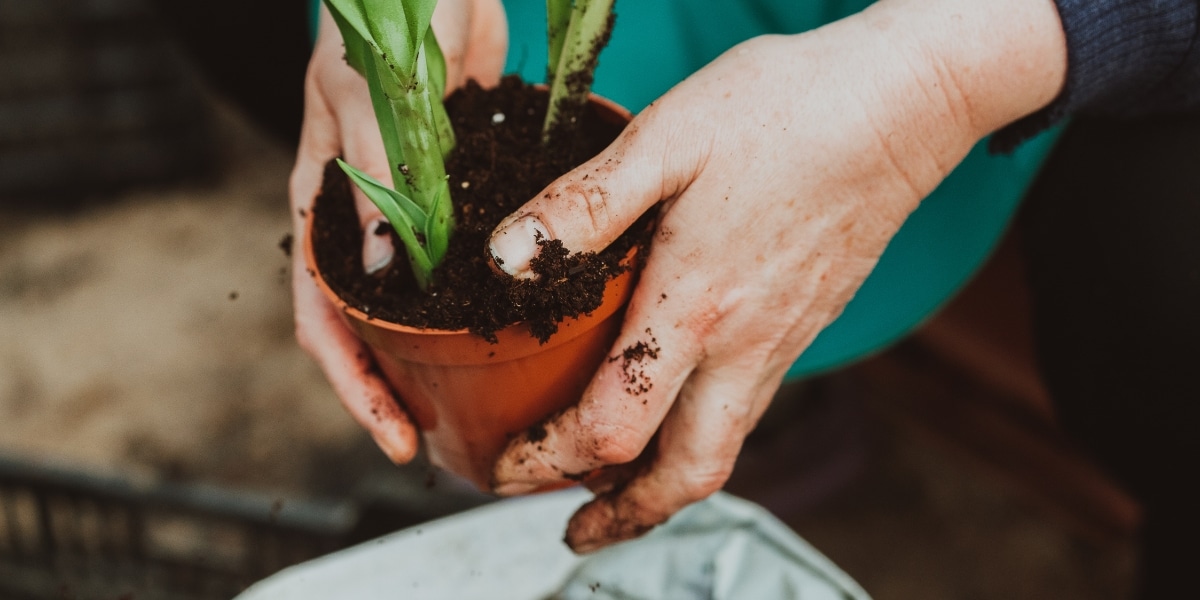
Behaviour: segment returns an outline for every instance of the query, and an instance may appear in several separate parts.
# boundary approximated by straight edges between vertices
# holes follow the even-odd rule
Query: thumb
[[[488,249],[497,267],[516,278],[531,278],[530,261],[538,254],[538,239],[560,240],[571,253],[601,251],[618,237],[649,208],[661,200],[673,197],[685,189],[699,168],[697,145],[670,140],[669,127],[662,126],[658,112],[652,107],[631,122],[624,131],[605,151],[553,182],[533,199],[500,223],[492,233]]]

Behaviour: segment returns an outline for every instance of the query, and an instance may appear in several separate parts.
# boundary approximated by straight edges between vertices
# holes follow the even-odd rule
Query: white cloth
[[[722,493],[689,507],[643,537],[582,557],[574,555],[560,540],[568,517],[591,496],[579,488],[543,495],[507,500],[406,530],[284,570],[245,591],[237,600],[373,600],[377,599],[530,600],[556,599],[573,600],[743,600],[747,599],[868,600],[867,594],[848,576],[761,507]]]

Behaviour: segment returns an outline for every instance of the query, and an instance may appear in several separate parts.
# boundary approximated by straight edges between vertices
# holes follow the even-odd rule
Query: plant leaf
[[[370,33],[366,25],[367,19],[360,0],[324,0],[343,38],[347,63],[358,72],[365,75],[367,67],[364,54],[371,51],[371,44]]]
[[[426,245],[417,237],[419,233],[428,240],[428,230],[431,219],[411,200],[402,194],[386,186],[367,174],[349,165],[339,158],[337,163],[347,175],[380,210],[392,225],[404,244],[419,284],[424,289],[430,279],[435,264]]]
[[[399,129],[400,125],[393,110],[393,106],[385,90],[383,78],[387,76],[387,70],[374,55],[367,55],[365,59],[368,66],[365,73],[370,93],[370,97],[394,184],[395,189],[411,197],[415,195],[408,181],[400,171],[399,166],[408,162],[404,155],[402,141]]]
[[[552,85],[553,79],[557,73],[558,66],[572,11],[572,0],[546,0],[548,52],[547,69],[547,85]]]
[[[433,123],[438,136],[439,145],[443,158],[447,158],[456,145],[456,140],[452,125],[441,101],[446,92],[446,66],[444,56],[432,29],[428,29],[422,50],[426,68],[426,78],[429,86]],[[420,79],[420,68],[418,68],[418,79]]]
[[[405,0],[401,3],[394,0],[374,0],[375,2],[403,4],[407,19],[409,39],[413,41],[413,62],[409,66],[409,72],[414,71],[418,44],[426,43],[427,34],[430,29],[432,16],[438,0]],[[443,74],[442,79],[445,79]]]
[[[451,202],[448,185],[444,184],[438,188],[430,213],[431,217],[427,219],[425,231],[426,247],[432,263],[436,265],[440,264],[447,251],[451,229],[445,222],[450,216],[450,211],[444,209],[443,203],[449,204]]]
[[[402,218],[404,223],[410,227],[423,233],[426,227],[428,219],[427,213],[405,195],[388,187],[364,172],[338,159],[338,163],[352,180],[380,209],[392,221],[390,213],[398,213]]]
[[[430,88],[436,98],[440,99],[445,96],[447,75],[445,58],[433,30],[428,29],[423,44],[423,50],[428,68],[428,80]]]

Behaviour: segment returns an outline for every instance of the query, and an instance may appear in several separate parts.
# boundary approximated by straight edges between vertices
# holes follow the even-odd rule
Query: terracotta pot
[[[563,321],[554,335],[544,344],[539,344],[523,322],[497,332],[498,343],[493,344],[465,330],[453,331],[415,328],[370,317],[342,301],[326,283],[316,265],[312,241],[312,219],[310,215],[306,231],[305,258],[320,289],[340,311],[349,327],[371,348],[379,366],[419,427],[432,463],[466,478],[482,489],[488,489],[493,465],[512,435],[525,430],[551,414],[576,403],[620,331],[624,307],[632,293],[636,274],[628,271],[609,282],[601,306],[588,315]],[[631,118],[627,110],[595,96],[592,101],[601,117],[626,122]],[[635,249],[625,260],[631,263]]]

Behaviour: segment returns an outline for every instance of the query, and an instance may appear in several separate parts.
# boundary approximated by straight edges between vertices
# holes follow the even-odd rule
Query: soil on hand
[[[541,128],[549,95],[524,83],[515,77],[506,77],[496,89],[486,90],[471,82],[445,102],[456,132],[457,144],[446,164],[458,222],[445,261],[435,273],[435,282],[425,293],[418,289],[403,254],[403,246],[391,228],[378,234],[391,235],[399,256],[382,275],[365,275],[362,265],[362,231],[347,179],[333,161],[327,165],[322,190],[314,205],[313,251],[326,282],[344,301],[373,317],[415,327],[454,330],[467,329],[493,341],[495,332],[516,322],[528,322],[532,335],[545,342],[564,318],[587,314],[600,305],[606,283],[629,267],[621,263],[632,246],[649,244],[651,210],[623,236],[600,253],[570,254],[558,240],[544,240],[531,268],[539,275],[535,280],[517,280],[494,273],[487,258],[487,238],[500,221],[543,190],[553,180],[603,150],[620,132],[625,124],[605,121],[592,112],[585,116],[577,136],[560,136],[550,148],[541,145]]]

